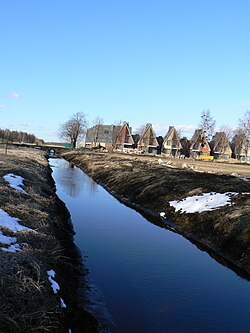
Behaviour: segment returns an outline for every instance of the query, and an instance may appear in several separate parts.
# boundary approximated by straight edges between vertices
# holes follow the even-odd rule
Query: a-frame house
[[[228,159],[231,157],[232,153],[231,147],[226,135],[224,132],[216,132],[210,143],[211,151],[212,149],[212,154],[216,160],[219,159]]]
[[[241,133],[235,135],[231,143],[232,152],[233,152],[232,156],[237,159],[243,162],[250,162],[250,143],[248,138],[245,133]]]
[[[164,140],[162,146],[161,152],[166,155],[169,156],[179,157],[181,153],[182,146],[177,132],[174,126],[169,126],[169,129],[166,135],[165,134]]]
[[[119,132],[118,133],[116,140],[116,149],[117,149],[121,150],[134,148],[134,140],[131,134],[131,131],[128,123],[126,122],[125,121]]]
[[[159,147],[159,145],[156,136],[152,127],[152,124],[148,123],[145,128],[144,132],[138,142],[138,151],[143,152],[157,154]]]
[[[196,129],[194,134],[192,138],[191,139],[190,153],[190,157],[196,159],[201,157],[210,156],[210,152],[211,150],[208,142],[206,138],[205,133],[203,129]]]

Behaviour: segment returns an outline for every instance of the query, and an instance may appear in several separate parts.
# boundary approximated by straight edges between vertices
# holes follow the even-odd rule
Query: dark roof
[[[193,136],[192,137],[190,141],[191,143],[190,149],[193,150],[198,150],[200,143],[205,139],[206,141],[204,130],[202,129],[196,129]]]

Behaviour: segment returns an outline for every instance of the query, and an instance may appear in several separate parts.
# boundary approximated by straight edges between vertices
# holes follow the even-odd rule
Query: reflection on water
[[[53,161],[53,173],[59,197],[65,202],[70,212],[76,233],[75,240],[83,255],[87,254],[86,264],[90,270],[89,278],[97,288],[91,288],[94,292],[91,297],[96,300],[91,307],[95,308],[110,320],[110,312],[117,328],[111,327],[111,332],[126,333],[135,333],[140,332],[147,333],[184,332],[221,333],[250,332],[250,284],[225,267],[220,265],[205,252],[200,251],[191,243],[179,235],[151,224],[135,211],[121,204],[101,187],[93,183],[90,178],[77,168],[70,168],[67,162],[62,160]],[[106,309],[105,303],[109,312],[105,314]]]
[[[92,195],[94,195],[97,190],[97,186],[96,182],[91,179],[90,177],[82,178],[82,171],[78,168],[75,167],[73,163],[67,163],[64,168],[58,167],[56,161],[52,159],[52,168],[57,168],[57,175],[58,173],[57,183],[61,185],[69,196],[75,198],[77,198],[80,194],[84,186],[88,186],[87,187]]]

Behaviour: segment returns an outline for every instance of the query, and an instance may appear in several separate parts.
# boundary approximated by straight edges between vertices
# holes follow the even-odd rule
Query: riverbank
[[[85,273],[80,254],[74,244],[73,237],[74,233],[68,212],[65,205],[57,196],[55,192],[55,185],[51,175],[51,170],[43,152],[32,149],[9,149],[6,156],[1,150],[0,173],[0,248],[0,256],[1,260],[0,273],[1,277],[0,300],[1,311],[0,316],[0,331],[5,333],[32,332],[48,332],[59,333],[68,332],[97,332],[97,321],[83,309],[79,292],[84,286],[83,277]]]
[[[112,154],[86,151],[64,153],[63,157],[81,168],[96,181],[102,185],[122,202],[136,209],[162,227],[169,227],[182,234],[202,248],[206,250],[219,261],[225,265],[229,266],[249,279],[250,273],[250,205],[249,184],[250,170],[249,166],[220,163],[200,162],[189,160],[171,159],[148,156],[134,156],[123,154]],[[219,207],[210,210],[190,211],[186,208],[181,210],[177,210],[177,201],[186,204],[185,200],[191,197],[193,201],[188,205],[195,207],[201,198],[205,198],[204,194],[211,194],[207,207],[210,201],[218,203],[223,195],[227,200]]]

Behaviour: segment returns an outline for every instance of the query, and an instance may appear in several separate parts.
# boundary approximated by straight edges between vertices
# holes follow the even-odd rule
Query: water
[[[84,255],[87,255],[86,264],[90,270],[89,279],[92,286],[91,293],[92,307],[99,316],[105,316],[102,326],[108,325],[112,332],[126,333],[205,332],[250,332],[250,282],[238,276],[231,270],[219,264],[205,252],[200,251],[197,247],[181,236],[170,231],[159,227],[149,222],[138,213],[120,203],[79,169],[71,167],[69,163],[63,160],[53,159],[51,163],[59,197],[65,202],[71,214],[72,220],[76,234],[74,240]]]

